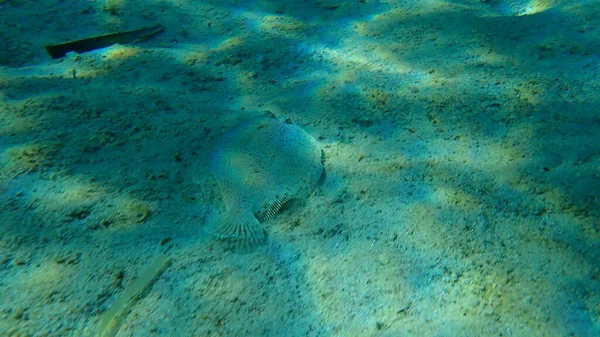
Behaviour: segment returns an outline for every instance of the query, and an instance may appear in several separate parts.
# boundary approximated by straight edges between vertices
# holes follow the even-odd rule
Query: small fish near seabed
[[[194,170],[194,181],[199,184],[203,199],[212,206],[213,210],[207,219],[206,230],[220,238],[254,244],[262,242],[267,238],[263,223],[277,213],[287,201],[308,196],[311,190],[318,185],[324,172],[323,153],[317,140],[300,127],[283,118],[279,119],[271,115],[254,118],[240,124],[227,131],[214,143],[208,156],[197,161]]]
[[[102,48],[108,47],[115,44],[123,44],[146,40],[165,30],[160,24],[158,24],[153,26],[130,31],[109,34],[71,41],[59,44],[45,46],[48,53],[52,58],[59,58],[63,57],[70,52],[82,53],[91,51]]]

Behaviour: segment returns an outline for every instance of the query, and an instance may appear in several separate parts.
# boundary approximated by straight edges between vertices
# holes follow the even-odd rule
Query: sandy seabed
[[[114,332],[115,336],[565,336],[600,337],[600,6],[597,1],[506,0],[418,1],[226,1],[34,1],[0,0],[0,319],[0,336],[100,336],[101,317],[154,260],[167,257],[170,262],[127,309]],[[266,222],[268,242],[252,249],[238,249],[203,232],[210,205],[203,202],[192,179],[193,163],[210,152],[210,142],[235,124],[268,111],[291,119],[319,141],[325,153],[326,176],[318,188]],[[143,43],[120,45],[54,60],[45,53],[44,45],[158,24],[165,26],[165,32]]]

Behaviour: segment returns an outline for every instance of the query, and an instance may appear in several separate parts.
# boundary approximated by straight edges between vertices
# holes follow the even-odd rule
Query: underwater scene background
[[[553,0],[446,0],[397,1],[381,0],[235,1],[167,0],[145,1],[114,0],[34,1],[0,0],[0,336],[407,336],[600,336],[600,5],[598,1]],[[303,129],[322,149],[324,174],[316,186],[310,185],[267,218],[258,216],[267,238],[258,244],[233,241],[209,234],[216,206],[201,195],[201,186],[193,181],[196,162],[212,157],[230,128],[267,113]],[[165,30],[142,41],[113,41],[102,48],[51,59],[45,46],[159,25]],[[279,189],[266,177],[261,189],[231,188],[227,208],[244,203],[250,193],[257,207]],[[258,146],[245,159],[268,161],[282,151],[262,151]],[[221,165],[212,165],[212,174],[222,174]],[[284,159],[272,172],[285,171]]]

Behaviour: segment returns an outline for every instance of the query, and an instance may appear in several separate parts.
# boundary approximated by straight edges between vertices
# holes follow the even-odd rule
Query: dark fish
[[[149,38],[163,31],[164,29],[159,23],[157,25],[136,30],[109,34],[82,39],[59,44],[44,46],[52,58],[60,58],[65,56],[69,52],[73,52],[82,53],[110,46],[114,44],[124,44],[144,40]]]

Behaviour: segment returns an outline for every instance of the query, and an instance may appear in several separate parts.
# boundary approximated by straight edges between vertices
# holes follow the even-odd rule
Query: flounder
[[[194,170],[194,181],[199,184],[203,199],[213,205],[214,209],[207,219],[207,230],[221,238],[255,242],[262,241],[267,236],[262,223],[277,213],[286,202],[292,199],[306,197],[313,188],[317,186],[324,171],[322,151],[317,141],[300,127],[292,123],[287,119],[278,119],[271,115],[251,119],[240,124],[225,132],[213,145],[208,156],[197,161]]]

